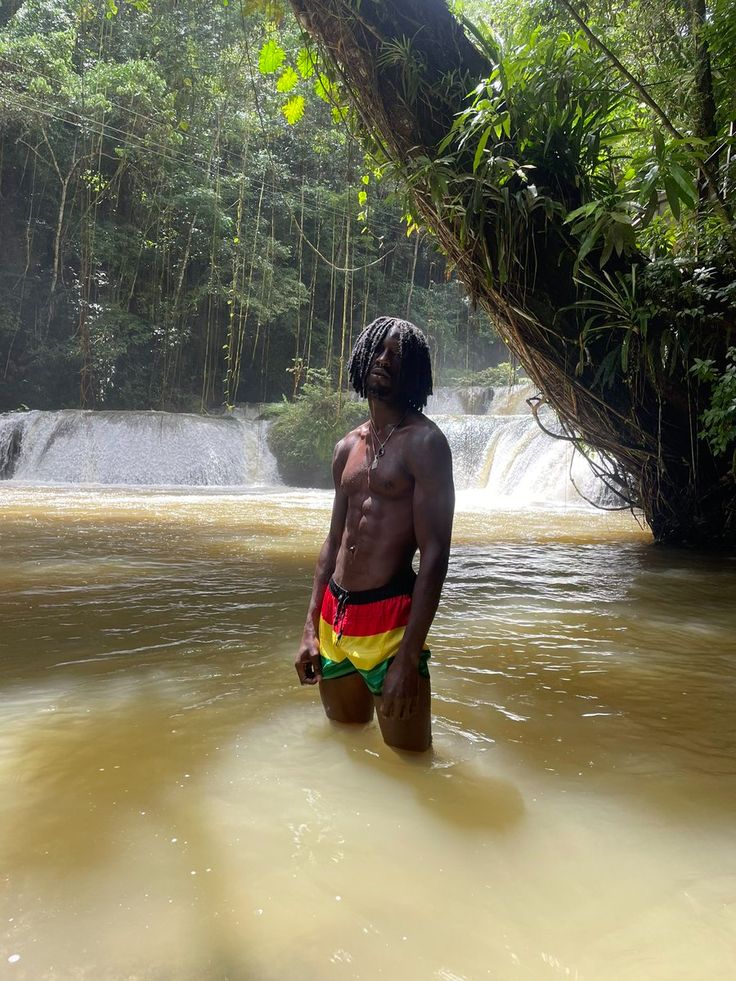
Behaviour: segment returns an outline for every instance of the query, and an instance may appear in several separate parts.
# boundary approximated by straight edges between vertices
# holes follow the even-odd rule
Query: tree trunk
[[[406,178],[417,210],[449,256],[471,296],[485,308],[511,350],[557,413],[564,433],[595,449],[610,463],[610,478],[623,495],[644,510],[656,540],[679,544],[736,546],[736,483],[728,458],[712,456],[706,443],[697,440],[698,419],[707,393],[692,385],[687,366],[672,373],[649,369],[643,347],[633,335],[629,361],[638,367],[635,373],[607,389],[599,379],[612,332],[604,331],[586,342],[583,358],[573,263],[578,247],[561,216],[535,215],[509,245],[513,251],[506,264],[516,271],[503,282],[497,273],[501,257],[488,227],[492,223],[471,207],[463,214],[458,207],[458,197],[473,183],[473,152],[470,149],[457,182],[442,192],[433,184],[431,163],[459,110],[468,106],[467,95],[493,67],[470,42],[442,0],[290,0],[298,19],[336,68],[369,135]],[[559,201],[565,211],[578,205],[578,190],[573,186],[544,186],[544,174],[538,170],[534,182]],[[628,265],[643,268],[647,257],[632,255]],[[713,343],[713,330],[704,314],[702,330]],[[663,345],[673,322],[661,326]]]

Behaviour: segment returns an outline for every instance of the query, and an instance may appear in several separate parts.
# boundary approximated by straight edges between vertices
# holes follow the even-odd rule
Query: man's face
[[[377,398],[392,400],[397,396],[401,367],[400,338],[400,330],[393,326],[380,344],[370,365],[368,373],[367,386],[368,395]]]

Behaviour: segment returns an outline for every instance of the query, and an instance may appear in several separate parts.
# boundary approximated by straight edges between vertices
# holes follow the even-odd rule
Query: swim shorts
[[[413,589],[416,575],[411,571],[394,579],[384,587],[363,591],[347,591],[331,579],[324,595],[321,611],[319,633],[323,680],[331,680],[358,672],[362,676],[373,695],[380,695],[388,668],[399,648],[409,617]],[[420,655],[419,674],[429,679],[428,662],[430,650],[425,648]]]

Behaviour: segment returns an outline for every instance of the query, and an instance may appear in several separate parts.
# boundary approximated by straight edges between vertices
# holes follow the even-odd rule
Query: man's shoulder
[[[407,434],[405,459],[409,469],[413,472],[415,477],[422,475],[428,468],[432,470],[442,469],[451,472],[452,460],[450,448],[445,434],[433,421],[419,412],[413,418]]]
[[[447,440],[445,435],[435,422],[422,413],[415,413],[408,428],[410,435],[417,441],[427,445],[447,445]]]
[[[348,432],[339,440],[337,445],[346,444],[352,444],[360,440],[365,438],[368,430],[368,420],[364,420],[353,429]]]
[[[334,452],[335,458],[350,452],[355,445],[366,438],[368,427],[368,422],[366,420],[347,433],[336,443]]]

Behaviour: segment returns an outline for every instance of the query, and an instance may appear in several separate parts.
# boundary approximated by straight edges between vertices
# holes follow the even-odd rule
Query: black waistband
[[[356,591],[347,590],[341,587],[332,577],[329,582],[329,589],[341,605],[361,605],[399,596],[412,594],[416,579],[416,575],[412,568],[399,574],[382,587],[366,590]]]

